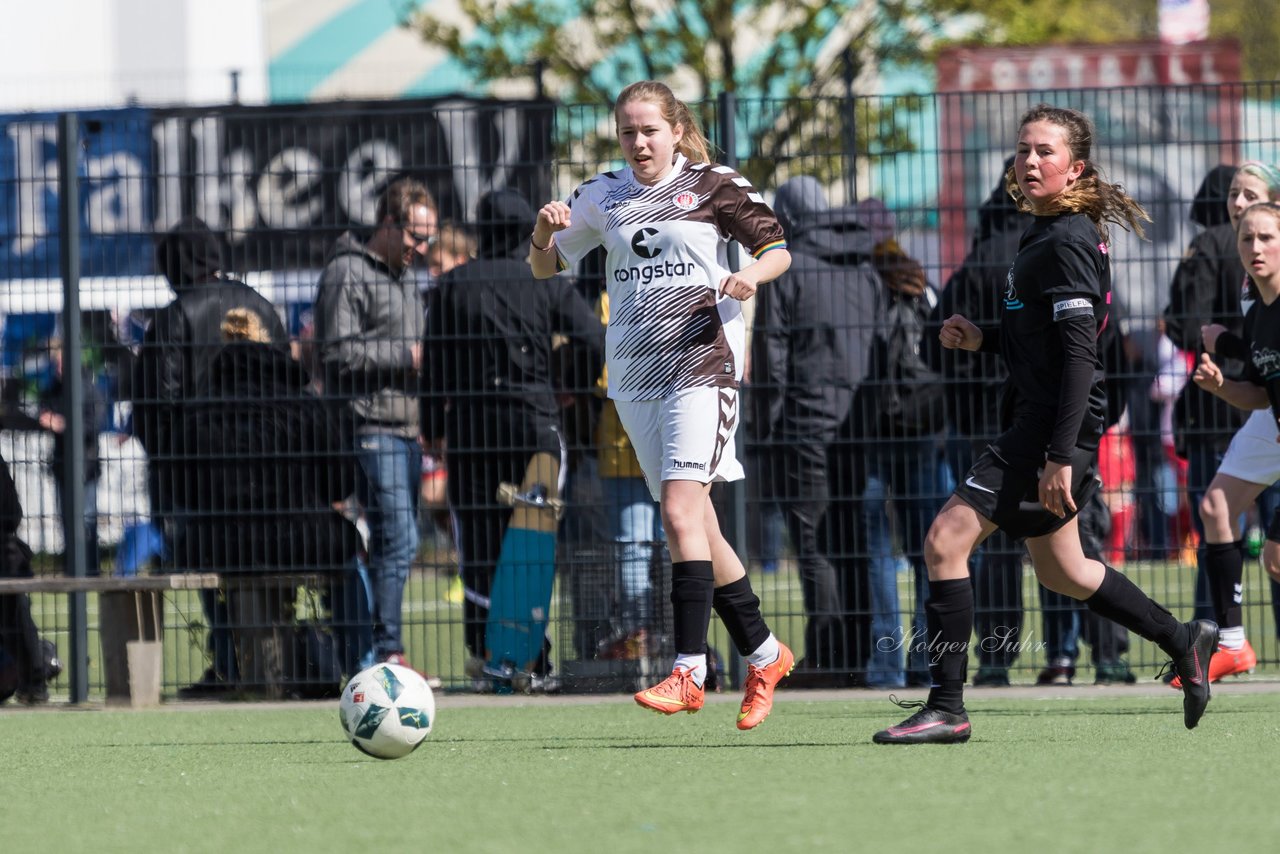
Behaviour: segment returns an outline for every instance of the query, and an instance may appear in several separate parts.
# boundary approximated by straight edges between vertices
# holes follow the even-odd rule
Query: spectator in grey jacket
[[[356,491],[369,525],[369,572],[373,588],[374,660],[405,664],[401,619],[402,594],[418,546],[417,511],[421,465],[419,437],[418,380],[421,366],[424,305],[412,275],[406,275],[416,257],[425,253],[436,232],[436,205],[423,183],[405,177],[389,184],[378,201],[374,231],[365,237],[349,231],[339,237],[319,281],[315,307],[316,341],[327,396],[343,404],[352,423],[360,474]]]

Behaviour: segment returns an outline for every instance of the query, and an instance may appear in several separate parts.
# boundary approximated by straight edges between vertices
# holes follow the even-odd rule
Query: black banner
[[[347,228],[372,226],[378,193],[394,177],[411,176],[424,181],[437,201],[442,220],[472,222],[478,197],[495,188],[520,191],[536,207],[550,198],[551,133],[554,108],[551,103],[455,99],[172,110],[154,113],[158,211],[165,222],[174,222],[173,210],[196,215],[227,236],[234,271],[319,268],[335,237]]]
[[[470,222],[479,196],[491,189],[514,189],[524,194],[536,208],[550,198],[553,103],[452,98],[390,101],[359,101],[259,107],[231,106],[155,110],[136,108],[79,112],[82,275],[111,277],[154,274],[154,239],[184,215],[198,216],[227,238],[234,272],[319,268],[333,239],[348,227],[372,225],[378,191],[401,174],[423,179],[437,200],[442,219]],[[58,146],[55,113],[0,115],[0,273],[7,278],[53,279],[58,277]]]

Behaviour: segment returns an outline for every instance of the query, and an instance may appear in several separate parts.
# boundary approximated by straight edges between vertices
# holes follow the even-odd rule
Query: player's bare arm
[[[770,281],[785,273],[791,263],[791,255],[784,249],[772,249],[742,270],[725,277],[720,284],[719,293],[724,296],[739,300],[746,300],[754,296],[758,289],[759,284]]]
[[[1269,402],[1265,389],[1248,382],[1229,380],[1225,378],[1220,367],[1214,363],[1209,353],[1201,354],[1200,360],[1192,377],[1197,386],[1240,409],[1251,410],[1268,408]]]

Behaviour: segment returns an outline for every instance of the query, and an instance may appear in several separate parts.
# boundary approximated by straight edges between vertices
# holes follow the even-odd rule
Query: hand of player
[[[1224,377],[1220,368],[1212,359],[1208,353],[1202,353],[1192,377],[1197,386],[1211,393],[1223,387]]]
[[[548,248],[554,234],[569,227],[571,223],[571,208],[562,201],[552,201],[543,206],[538,212],[532,238],[535,248],[544,250]]]
[[[744,301],[754,296],[757,291],[757,283],[740,273],[732,273],[720,281],[719,292],[721,296],[729,297],[740,301]]]
[[[1276,582],[1280,582],[1280,543],[1269,539],[1265,539],[1262,552],[1262,561],[1264,568],[1270,577]]]
[[[1228,331],[1225,326],[1218,324],[1210,324],[1201,326],[1201,335],[1204,348],[1208,353],[1216,354],[1216,343],[1220,335]]]
[[[1068,511],[1075,512],[1077,508],[1071,493],[1072,469],[1070,465],[1064,465],[1047,460],[1038,487],[1039,500],[1050,512],[1063,519]]]
[[[980,348],[983,338],[983,333],[976,325],[961,315],[956,314],[947,318],[943,323],[939,333],[939,340],[945,349],[961,349],[975,351]]]

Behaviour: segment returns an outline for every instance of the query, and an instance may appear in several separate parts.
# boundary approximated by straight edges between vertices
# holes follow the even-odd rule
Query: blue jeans
[[[328,602],[331,618],[331,627],[338,653],[339,663],[345,675],[349,677],[374,664],[372,621],[370,609],[371,593],[369,573],[363,561],[356,558],[329,591]]]
[[[402,607],[403,593],[418,546],[417,509],[421,471],[421,451],[416,441],[384,433],[372,433],[356,436],[356,453],[360,474],[357,485],[357,496],[364,509],[369,529],[369,574],[372,592],[373,646],[375,658],[381,660],[394,653],[401,653],[405,650],[402,632]]]
[[[928,575],[923,553],[924,539],[930,525],[954,487],[954,481],[935,436],[888,441],[868,451],[868,482],[878,480],[887,487],[887,497],[891,500],[892,516],[903,551],[913,570],[916,589],[916,606],[911,634],[909,648],[907,669],[912,680],[928,682],[927,632],[924,609],[928,598]],[[883,568],[877,571],[876,552],[873,548],[871,562],[873,602],[878,590],[887,595],[887,584]],[[879,504],[877,514],[864,502],[868,532],[888,516],[884,503]],[[869,533],[869,544],[874,542],[876,536]]]
[[[902,650],[904,646],[897,578],[900,558],[894,554],[891,529],[889,522],[885,484],[880,479],[872,477],[867,480],[863,495],[870,577],[872,649],[868,666],[867,685],[874,688],[904,687],[905,683]]]
[[[651,577],[650,573],[654,544],[663,542],[665,537],[658,503],[652,499],[643,477],[601,477],[601,486],[613,540],[618,546],[618,561],[620,588],[621,630],[628,633],[649,626],[652,616]]]
[[[1042,585],[1038,585],[1043,618],[1046,661],[1051,664],[1057,659],[1065,659],[1074,664],[1079,654],[1079,643],[1081,635],[1081,616],[1086,606],[1081,602],[1059,593],[1050,590]]]

